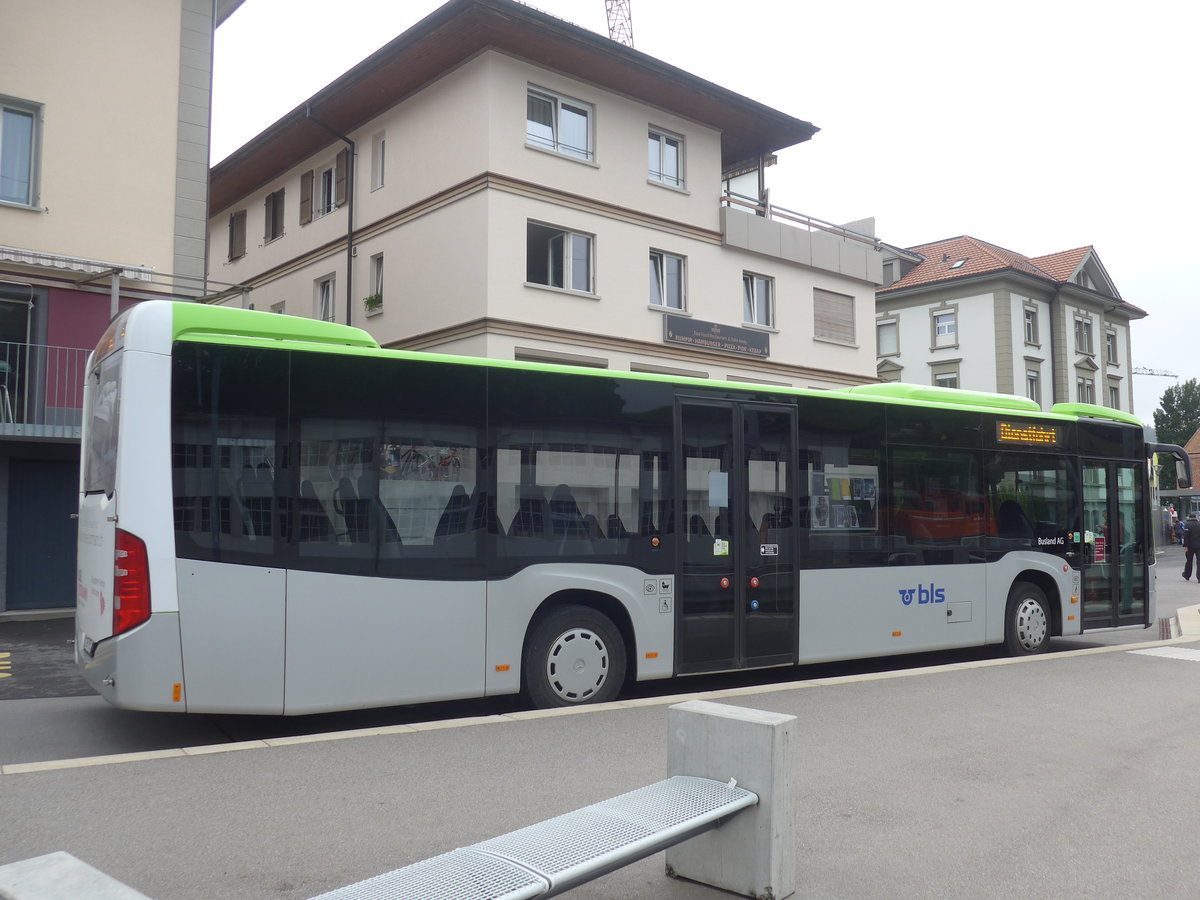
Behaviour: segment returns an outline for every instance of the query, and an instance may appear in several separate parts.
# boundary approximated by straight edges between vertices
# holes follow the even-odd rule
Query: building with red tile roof
[[[902,249],[892,247],[884,262],[884,286],[877,291],[878,375],[883,380],[923,383],[1028,396],[1048,409],[1057,402],[1084,402],[1133,411],[1130,323],[1147,315],[1143,310],[1123,300],[1092,245],[1032,257],[965,235]]]

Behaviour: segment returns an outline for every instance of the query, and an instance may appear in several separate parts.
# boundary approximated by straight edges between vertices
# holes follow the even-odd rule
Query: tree
[[[1181,384],[1168,387],[1162,395],[1159,408],[1154,411],[1153,418],[1158,442],[1184,446],[1200,426],[1200,381],[1192,379]],[[1176,483],[1173,469],[1169,468],[1163,472],[1161,483],[1163,488],[1173,489]]]

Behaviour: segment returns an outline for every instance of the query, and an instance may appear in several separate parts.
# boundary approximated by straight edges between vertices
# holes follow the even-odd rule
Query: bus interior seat
[[[549,505],[550,536],[566,538],[588,538],[588,527],[567,484],[558,484],[552,493]]]
[[[327,541],[332,537],[334,530],[333,525],[310,480],[301,480],[300,487],[298,537],[299,541]]]
[[[608,539],[626,539],[630,537],[629,532],[625,529],[619,514],[613,513],[607,517],[606,526],[606,531]]]
[[[468,530],[468,524],[471,508],[471,499],[462,484],[456,484],[454,487],[436,527],[434,535],[435,541],[439,538],[462,534]]]
[[[544,494],[539,487],[522,487],[518,510],[509,526],[508,535],[516,538],[544,537],[546,530],[546,502]]]
[[[1035,536],[1035,530],[1020,504],[1009,498],[1001,503],[997,512],[997,527],[1000,538],[1021,539],[1032,543]]]

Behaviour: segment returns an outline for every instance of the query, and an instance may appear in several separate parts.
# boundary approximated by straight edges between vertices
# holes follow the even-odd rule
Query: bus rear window
[[[87,414],[87,438],[84,450],[84,492],[112,494],[115,488],[119,413],[119,390],[121,354],[114,354],[107,357],[90,375],[90,396]]]

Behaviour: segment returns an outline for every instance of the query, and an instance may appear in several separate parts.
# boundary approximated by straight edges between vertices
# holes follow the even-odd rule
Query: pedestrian
[[[1195,514],[1190,514],[1185,527],[1185,538],[1186,556],[1183,574],[1184,580],[1190,580],[1194,561],[1196,565],[1197,582],[1200,582],[1200,522]]]
[[[1177,519],[1173,529],[1175,542],[1181,547],[1185,546],[1185,527],[1182,520]]]

